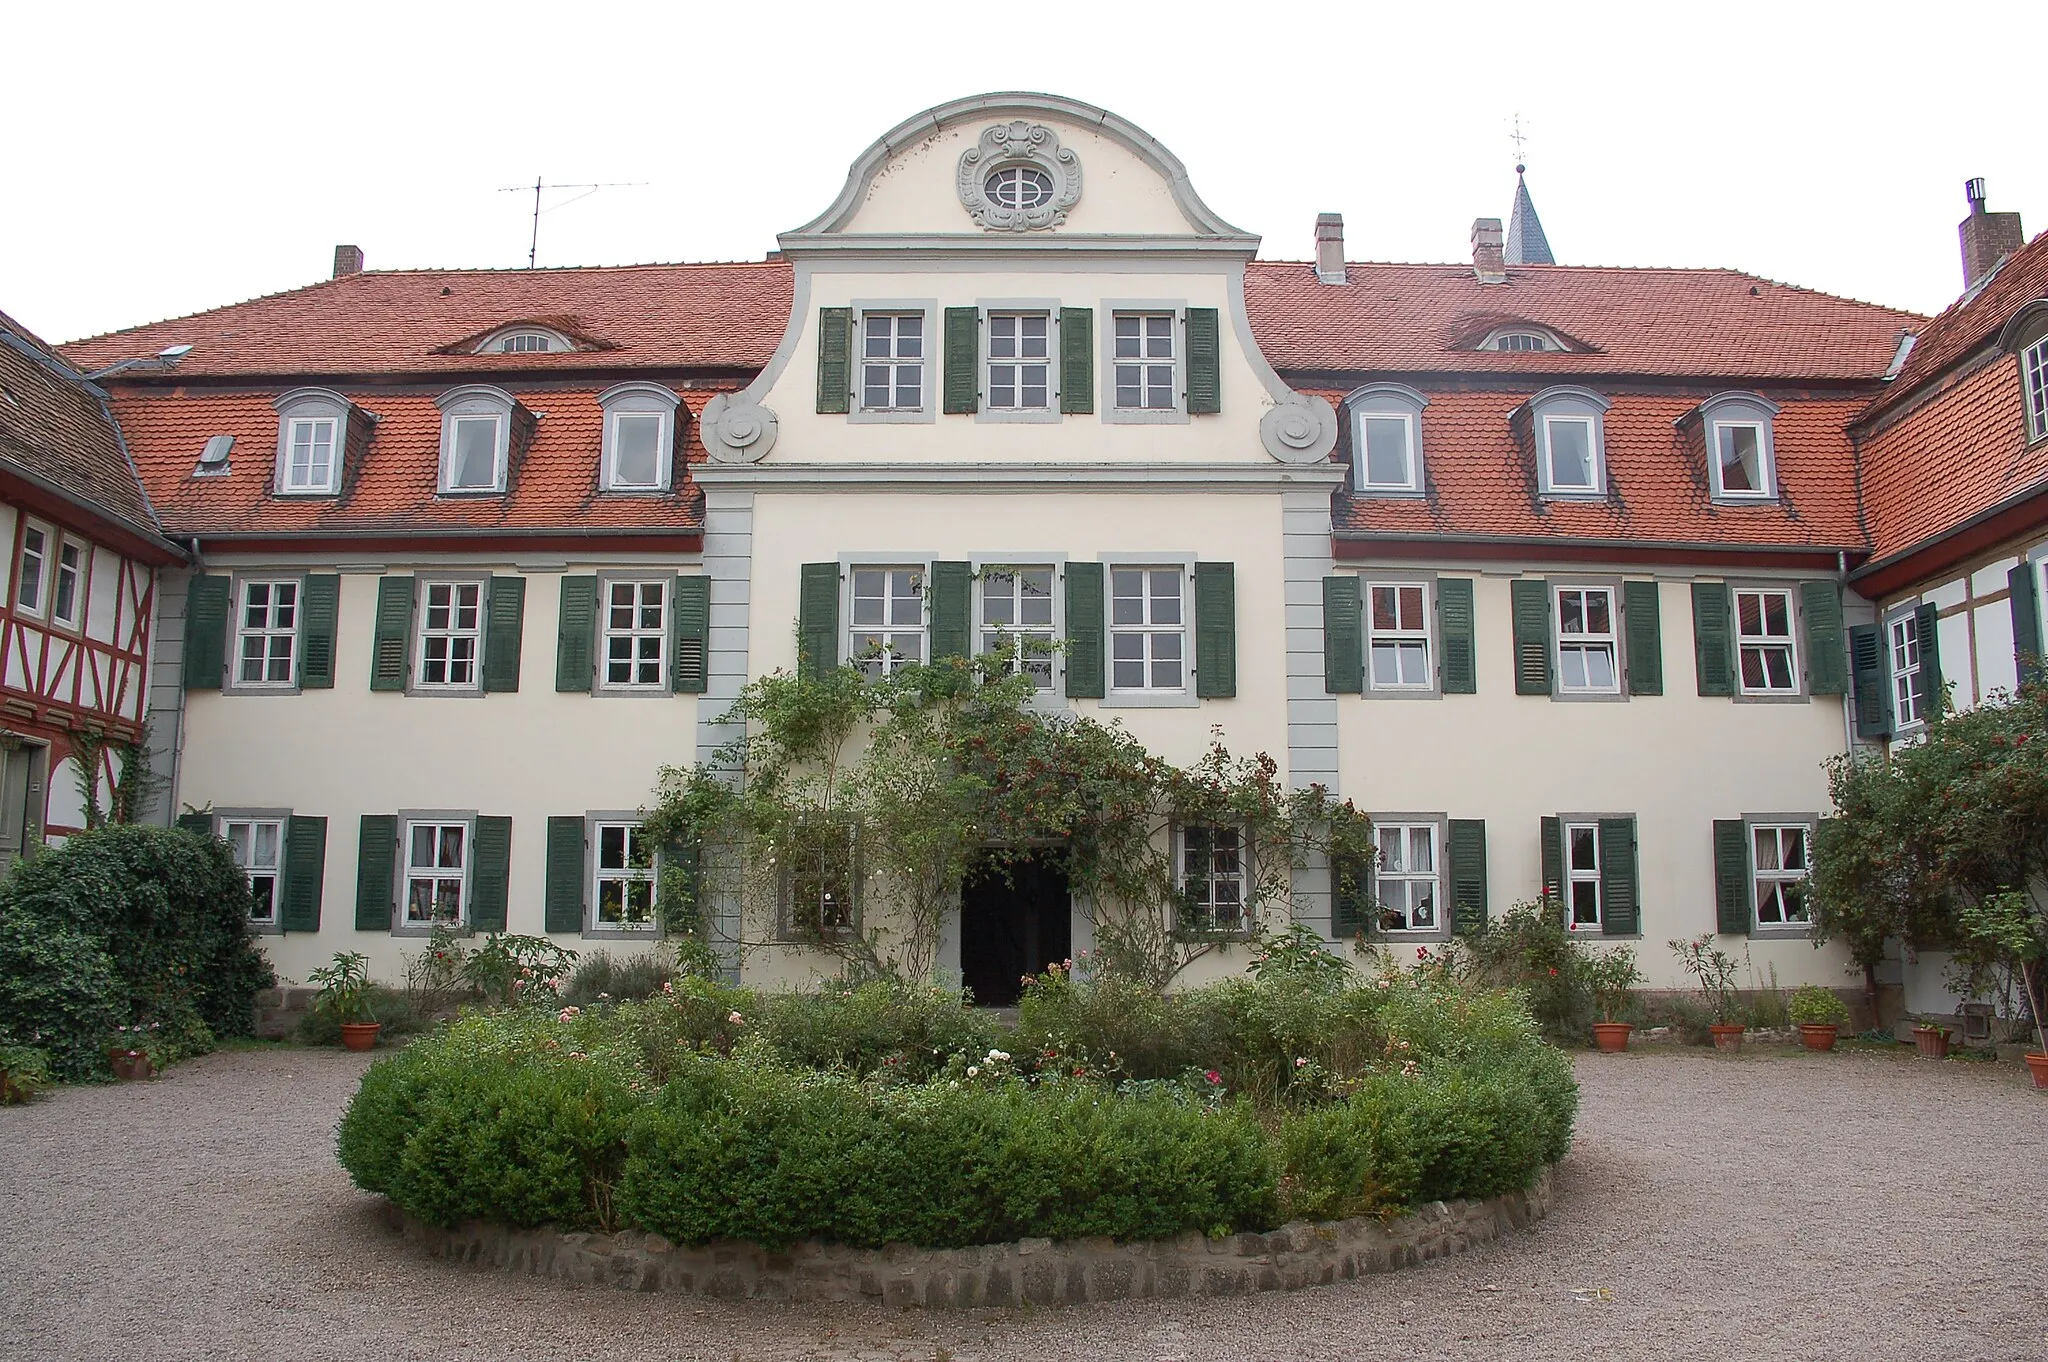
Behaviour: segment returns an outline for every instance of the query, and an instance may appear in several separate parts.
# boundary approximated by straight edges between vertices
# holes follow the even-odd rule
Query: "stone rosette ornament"
[[[1318,396],[1291,393],[1261,417],[1260,434],[1265,449],[1277,460],[1292,464],[1312,464],[1325,460],[1335,446],[1338,428],[1335,410],[1327,400]]]
[[[722,463],[754,463],[766,456],[774,446],[778,430],[778,421],[774,412],[741,393],[715,395],[706,406],[700,422],[700,435],[712,461]]]

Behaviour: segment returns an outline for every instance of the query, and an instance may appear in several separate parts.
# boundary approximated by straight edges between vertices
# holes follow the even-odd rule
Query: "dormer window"
[[[601,488],[607,492],[634,493],[667,492],[671,486],[679,396],[668,388],[649,382],[620,383],[598,395],[604,414],[601,459]]]
[[[1567,348],[1557,337],[1543,330],[1527,327],[1499,328],[1486,336],[1477,348],[1483,351],[1506,352],[1564,352]]]
[[[1607,486],[1604,445],[1604,413],[1610,403],[1598,393],[1579,387],[1555,387],[1536,394],[1528,402],[1540,492],[1548,498],[1597,498],[1606,496]]]
[[[1350,394],[1345,401],[1351,413],[1354,487],[1360,495],[1379,497],[1420,496],[1424,489],[1421,439],[1422,413],[1429,400],[1418,391],[1402,384],[1371,384]]]
[[[2025,401],[2030,442],[2048,439],[2048,334],[2045,334],[2022,352],[2021,363],[2025,387]]]
[[[520,327],[495,332],[477,345],[476,354],[536,354],[569,352],[576,348],[573,342],[558,332],[541,327]]]
[[[484,385],[473,385],[452,390],[436,400],[443,413],[439,491],[446,494],[497,494],[505,491],[513,413],[518,404],[508,392]]]
[[[306,388],[285,393],[273,403],[280,417],[275,488],[281,495],[333,495],[339,492],[351,414],[357,411],[345,396],[330,390]]]
[[[1779,409],[1776,404],[1754,393],[1731,392],[1719,394],[1702,404],[1698,411],[1705,443],[1713,499],[1728,502],[1766,501],[1776,499],[1777,491],[1772,420]]]

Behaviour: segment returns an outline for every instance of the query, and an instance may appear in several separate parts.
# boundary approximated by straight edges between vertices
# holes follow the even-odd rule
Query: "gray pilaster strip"
[[[150,769],[157,779],[156,789],[141,812],[142,822],[168,827],[181,806],[179,783],[185,696],[183,677],[186,606],[193,573],[189,570],[166,568],[157,572],[154,596],[155,609],[147,674],[147,700],[145,712]]]
[[[721,748],[744,735],[744,727],[721,722],[748,681],[754,494],[750,491],[706,489],[703,563],[710,580],[706,690],[697,700],[697,761],[713,761]],[[723,845],[707,848],[704,880],[710,900],[706,917],[711,943],[728,978],[739,979],[743,908],[740,888],[743,878],[738,849]]]
[[[1283,574],[1286,627],[1288,778],[1291,789],[1321,784],[1334,794],[1339,792],[1337,697],[1325,691],[1321,619],[1321,579],[1331,568],[1331,503],[1327,489],[1282,492]],[[1326,856],[1316,854],[1298,858],[1291,872],[1291,916],[1329,933],[1331,912],[1330,874]]]

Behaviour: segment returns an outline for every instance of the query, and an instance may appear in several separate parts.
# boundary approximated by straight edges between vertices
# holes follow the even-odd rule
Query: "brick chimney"
[[[1474,221],[1471,232],[1472,253],[1474,273],[1481,284],[1497,284],[1507,282],[1504,249],[1504,234],[1501,219],[1482,218]]]
[[[1337,285],[1347,283],[1344,248],[1343,220],[1339,213],[1320,213],[1315,222],[1316,272],[1320,283]]]
[[[332,277],[336,279],[361,272],[364,266],[364,256],[361,248],[354,245],[337,245],[334,252]]]
[[[1978,177],[1966,181],[1965,189],[1970,211],[1959,227],[1965,286],[1968,290],[1990,275],[2006,257],[2021,247],[2025,241],[2019,212],[1987,212],[1985,179]]]

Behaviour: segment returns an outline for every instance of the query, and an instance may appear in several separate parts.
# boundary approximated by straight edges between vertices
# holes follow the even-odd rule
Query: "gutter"
[[[452,539],[561,539],[702,538],[702,527],[592,529],[569,527],[558,528],[508,529],[466,526],[460,527],[417,526],[376,529],[337,529],[313,531],[244,531],[213,533],[203,532],[189,535],[190,542],[232,543],[242,541],[344,541]]]
[[[1344,542],[1397,542],[1441,544],[1451,546],[1467,544],[1541,548],[1648,549],[1678,552],[1749,554],[1759,553],[1832,554],[1843,560],[1849,552],[1861,552],[1862,545],[1783,545],[1763,543],[1730,544],[1648,539],[1609,539],[1578,537],[1502,535],[1448,535],[1440,533],[1407,531],[1339,531],[1332,538]]]

